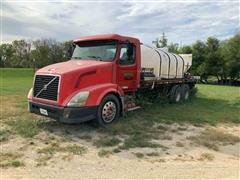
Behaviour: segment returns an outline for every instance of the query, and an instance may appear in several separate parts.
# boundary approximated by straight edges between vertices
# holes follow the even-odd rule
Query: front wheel
[[[96,120],[99,125],[102,126],[107,126],[107,125],[112,123],[118,121],[120,114],[120,104],[118,99],[115,95],[111,94],[109,94],[104,97],[98,108],[97,116]]]

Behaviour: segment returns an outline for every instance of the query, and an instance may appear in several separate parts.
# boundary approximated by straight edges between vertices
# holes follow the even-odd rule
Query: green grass
[[[101,157],[109,157],[112,153],[113,152],[103,149],[102,149],[98,152],[98,156]]]
[[[123,145],[118,148],[123,149],[128,149],[138,147],[145,147],[156,148],[160,147],[160,145],[156,143],[151,142],[151,136],[146,136],[144,132],[143,133],[130,136],[130,137],[125,140]]]
[[[122,151],[118,148],[115,148],[115,150],[114,148],[112,152],[115,153],[120,153]]]
[[[36,166],[45,166],[49,163],[48,162],[52,157],[52,155],[46,154],[39,156],[36,160],[35,158],[36,164]]]
[[[65,147],[65,151],[66,151],[74,155],[82,155],[87,152],[87,148],[85,147],[74,144],[73,145],[69,145]]]
[[[144,155],[143,153],[136,152],[138,153],[133,153],[136,157],[141,159],[142,157],[143,159]]]
[[[145,111],[132,112],[129,116],[128,114],[129,118],[136,118],[147,119],[148,121],[161,122],[181,122],[202,123],[206,123],[215,124],[219,122],[233,122],[240,123],[240,115],[239,111],[240,107],[240,96],[239,98],[240,88],[238,87],[221,86],[209,85],[197,85],[198,93],[188,102],[180,104],[164,104],[158,105],[157,103],[148,107],[145,107]]]
[[[14,152],[9,152],[5,153],[1,152],[0,155],[0,167],[4,168],[11,167],[17,167],[24,166],[24,162],[20,161],[19,158],[23,157],[21,156],[23,155],[15,152],[13,153]]]
[[[159,102],[151,104],[145,103],[146,105],[139,110],[127,113],[126,117],[122,118],[118,123],[113,125],[108,128],[85,128],[88,126],[82,125],[68,126],[56,123],[53,125],[52,121],[47,120],[45,117],[34,115],[27,112],[27,94],[32,85],[33,77],[33,69],[0,69],[0,107],[1,117],[0,121],[4,124],[11,135],[17,135],[26,138],[32,138],[40,132],[43,131],[54,133],[53,126],[57,127],[62,133],[67,132],[75,133],[71,130],[76,126],[77,131],[87,135],[83,136],[79,135],[78,137],[87,141],[93,141],[90,135],[93,132],[97,132],[109,138],[105,139],[97,140],[96,144],[101,147],[116,146],[121,142],[112,137],[116,135],[123,137],[121,146],[117,147],[119,150],[140,147],[163,148],[162,146],[153,142],[154,139],[166,139],[171,140],[171,137],[167,134],[171,133],[167,124],[176,123],[180,124],[185,123],[190,123],[198,126],[202,126],[205,124],[215,125],[223,122],[236,123],[240,123],[240,88],[236,87],[212,85],[197,85],[198,93],[187,102],[179,104],[171,104]],[[9,139],[5,135],[7,132],[1,129],[0,135],[3,140]],[[65,139],[69,137],[69,133],[61,137]],[[186,129],[177,129],[180,131]]]
[[[0,142],[2,142],[8,140],[9,135],[10,135],[8,130],[1,128],[0,131]]]
[[[187,137],[187,138],[195,143],[195,144],[204,146],[210,149],[216,150],[217,151],[219,150],[218,145],[233,145],[239,142],[240,142],[240,137],[229,134],[219,130],[212,129],[208,129],[204,131],[199,135],[197,136],[193,136]]]
[[[38,149],[37,153],[42,154],[50,155],[54,155],[55,153],[63,151],[64,149],[65,148],[61,147],[59,143],[53,142],[55,143],[52,143],[49,145],[43,148],[39,149]]]
[[[58,142],[52,142],[52,143],[45,147],[41,148],[38,149],[37,152],[39,155],[39,156],[36,160],[37,164],[35,165],[39,166],[43,166],[47,165],[48,161],[52,159],[56,153],[60,153],[64,154],[63,159],[67,159],[73,155],[78,155],[80,156],[86,153],[87,153],[87,148],[83,146],[80,146],[76,144],[69,144],[66,146],[60,146],[62,145]]]
[[[208,153],[202,153],[199,159],[197,160],[201,161],[205,161],[205,160],[209,161],[213,161],[215,158],[216,157],[212,154]]]
[[[240,88],[238,87],[223,86],[211,85],[197,85],[198,91],[197,95],[188,102],[181,104],[156,104],[147,106],[142,109],[138,111],[127,114],[127,119],[126,121],[134,119],[143,119],[148,121],[148,123],[155,122],[181,122],[204,123],[209,123],[214,124],[220,122],[233,122],[240,123],[240,115],[239,111],[240,107]],[[8,95],[13,96],[20,95],[21,97],[17,96],[15,102],[19,102],[21,105],[26,107],[26,97],[29,89],[31,88],[33,79],[33,69],[15,69],[7,68],[5,69],[1,69],[1,78],[0,76],[1,87],[0,91],[2,96]]]
[[[94,146],[95,145],[98,147],[107,147],[114,146],[118,145],[121,141],[121,140],[115,137],[102,137],[100,138],[94,142]]]
[[[19,135],[25,138],[31,138],[38,134],[40,132],[41,128],[42,121],[38,120],[29,119],[27,118],[22,118],[24,119],[18,118],[20,119],[16,119],[8,121],[7,124],[11,126],[13,131]]]
[[[31,88],[33,80],[34,73],[33,69],[17,68],[4,68],[6,69],[0,68],[0,89],[1,95],[23,95],[27,96],[28,90]]]
[[[37,151],[40,154],[44,154],[53,155],[58,152],[69,153],[75,155],[82,155],[86,153],[87,152],[87,148],[82,146],[80,146],[76,144],[70,144],[66,146],[65,147],[61,146],[59,142],[55,142],[53,143],[52,143],[46,147],[42,148]]]
[[[150,152],[152,153],[148,153],[145,155],[150,156],[159,156],[161,155],[157,152]]]

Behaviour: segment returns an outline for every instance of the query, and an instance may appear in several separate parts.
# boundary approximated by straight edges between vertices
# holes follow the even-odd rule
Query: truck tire
[[[98,108],[96,121],[98,125],[105,127],[108,125],[118,121],[120,114],[120,104],[118,99],[115,95],[111,94],[107,94],[102,100]]]
[[[189,85],[185,84],[184,83],[181,87],[181,92],[182,100],[187,101],[189,98],[190,93],[190,89]]]
[[[176,85],[172,87],[170,91],[170,102],[173,103],[177,103],[181,102],[181,87],[178,85]]]

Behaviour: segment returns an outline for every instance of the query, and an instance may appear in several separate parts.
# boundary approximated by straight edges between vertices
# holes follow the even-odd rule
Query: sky
[[[206,40],[208,36],[213,36],[223,40],[232,36],[240,31],[240,0],[161,0],[119,1],[112,1],[108,0],[100,1],[53,1],[9,1],[1,1],[1,43],[22,39],[31,40],[46,38],[52,38],[58,41],[65,41],[88,35],[115,33],[123,35],[132,36],[138,38],[144,43],[151,45],[153,40],[161,36],[163,31],[170,42],[178,43],[180,46],[190,44],[198,40]]]

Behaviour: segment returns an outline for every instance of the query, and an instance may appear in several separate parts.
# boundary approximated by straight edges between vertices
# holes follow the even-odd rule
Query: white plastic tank
[[[188,69],[191,67],[192,63],[192,55],[190,54],[177,55],[177,54],[170,53],[165,50],[159,48],[155,48],[145,45],[141,44],[141,65],[142,71],[148,70],[152,70],[153,75],[152,78],[161,79],[170,79],[183,78]]]

